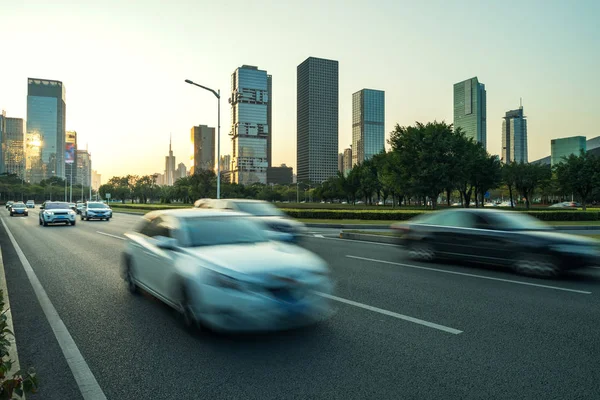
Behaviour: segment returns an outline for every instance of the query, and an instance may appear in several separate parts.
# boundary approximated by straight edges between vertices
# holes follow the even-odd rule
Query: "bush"
[[[528,214],[537,218],[543,221],[598,221],[600,212],[595,211],[527,211]]]
[[[9,349],[11,345],[9,337],[14,337],[13,333],[8,327],[6,311],[9,311],[4,309],[5,305],[2,290],[0,290],[0,308],[3,312],[0,316],[0,400],[12,399],[15,394],[20,397],[25,393],[35,392],[37,388],[37,379],[34,368],[30,368],[25,374],[20,370],[11,374],[9,373],[15,360],[9,359]]]

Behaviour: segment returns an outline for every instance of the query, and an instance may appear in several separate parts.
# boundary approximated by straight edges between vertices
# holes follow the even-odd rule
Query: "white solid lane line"
[[[323,297],[336,301],[375,312],[385,315],[417,324],[449,333],[457,335],[463,332],[459,330],[434,323],[412,317],[375,307],[364,304],[350,300],[327,294],[318,292],[317,294]]]
[[[491,280],[522,285],[538,287],[548,289],[570,292],[574,293],[590,295],[592,292],[547,285],[539,284],[507,279],[491,277],[467,273],[446,270],[434,268],[401,263],[375,259],[361,257],[357,256],[348,255],[345,257],[361,260],[392,265],[395,265],[410,268],[432,271],[450,274],[472,277],[482,279]]]
[[[99,231],[96,231],[96,233],[110,237],[121,240],[126,240],[126,238],[119,236],[103,232]]]
[[[105,400],[106,397],[86,362],[69,332],[49,298],[46,292],[23,252],[3,219],[2,223],[27,275],[43,311],[50,325],[59,344],[65,358],[73,374],[80,391],[85,400]]]

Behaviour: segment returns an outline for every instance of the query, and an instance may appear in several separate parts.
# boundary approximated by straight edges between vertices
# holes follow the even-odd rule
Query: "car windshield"
[[[238,202],[236,204],[238,209],[243,212],[251,214],[257,216],[280,216],[284,213],[276,207],[268,203],[258,202]]]
[[[519,231],[528,230],[548,230],[552,228],[538,219],[523,213],[511,212],[503,212],[499,213],[494,213],[492,218],[492,225],[501,230]]]
[[[16,203],[18,204],[15,204],[11,207],[16,208],[25,208],[25,204],[21,203]]]
[[[87,208],[98,209],[103,208],[107,208],[107,206],[105,204],[101,203],[88,203],[87,206]]]
[[[69,204],[64,202],[51,202],[53,203],[48,203],[45,205],[45,209],[47,210],[56,209],[69,209]]]
[[[247,244],[264,242],[269,241],[257,223],[246,218],[218,217],[198,217],[185,219],[184,228],[187,232],[188,240],[188,247],[210,246],[234,244]]]

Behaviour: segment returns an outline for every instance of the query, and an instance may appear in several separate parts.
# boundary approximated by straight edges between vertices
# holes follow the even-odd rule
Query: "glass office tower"
[[[238,184],[267,183],[268,153],[269,127],[268,122],[268,102],[270,101],[268,93],[269,89],[267,73],[254,66],[245,65],[235,70],[232,76],[232,94],[229,100],[231,105],[232,119],[231,133],[233,144],[233,159],[232,174],[233,182]]]
[[[553,166],[563,161],[563,157],[567,157],[572,154],[579,155],[581,151],[587,152],[586,137],[582,136],[576,136],[567,138],[551,139],[551,165]]]
[[[297,66],[297,181],[302,182],[320,183],[337,174],[338,136],[338,110],[339,96],[338,61],[310,57]]]
[[[476,142],[481,143],[487,150],[486,105],[486,94],[485,85],[479,82],[477,76],[458,83],[454,84],[454,128],[461,128],[467,137],[473,138]]]
[[[385,146],[385,132],[384,128],[385,110],[385,91],[364,89],[353,94],[352,101],[352,147],[353,151],[352,158],[352,165],[355,166],[383,151]]]
[[[66,117],[65,88],[62,82],[51,80],[28,78],[27,115],[27,147],[26,172],[27,180],[33,183],[37,183],[44,179],[54,176],[65,177],[65,121]]]
[[[513,162],[524,163],[528,163],[528,150],[527,127],[527,121],[523,111],[523,107],[518,108],[520,109],[514,110],[506,111],[502,127],[502,148],[501,161],[506,164]]]

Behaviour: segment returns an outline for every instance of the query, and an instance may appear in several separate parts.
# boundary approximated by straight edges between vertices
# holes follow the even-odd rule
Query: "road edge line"
[[[2,250],[0,247],[0,288],[4,295],[4,305],[6,309],[5,315],[8,328],[14,334],[15,331],[12,319],[12,310],[10,304],[6,277],[2,254]],[[7,339],[11,344],[8,350],[8,358],[14,360],[10,370],[8,371],[7,376],[10,376],[20,369],[20,364],[18,356],[18,351],[16,343],[16,336],[14,335]],[[22,400],[25,400],[26,396],[24,393],[21,397]]]
[[[107,399],[68,330],[48,296],[46,292],[26,257],[4,220],[0,219],[5,230],[19,258],[41,307],[52,330],[73,375],[84,400],[103,400]]]

